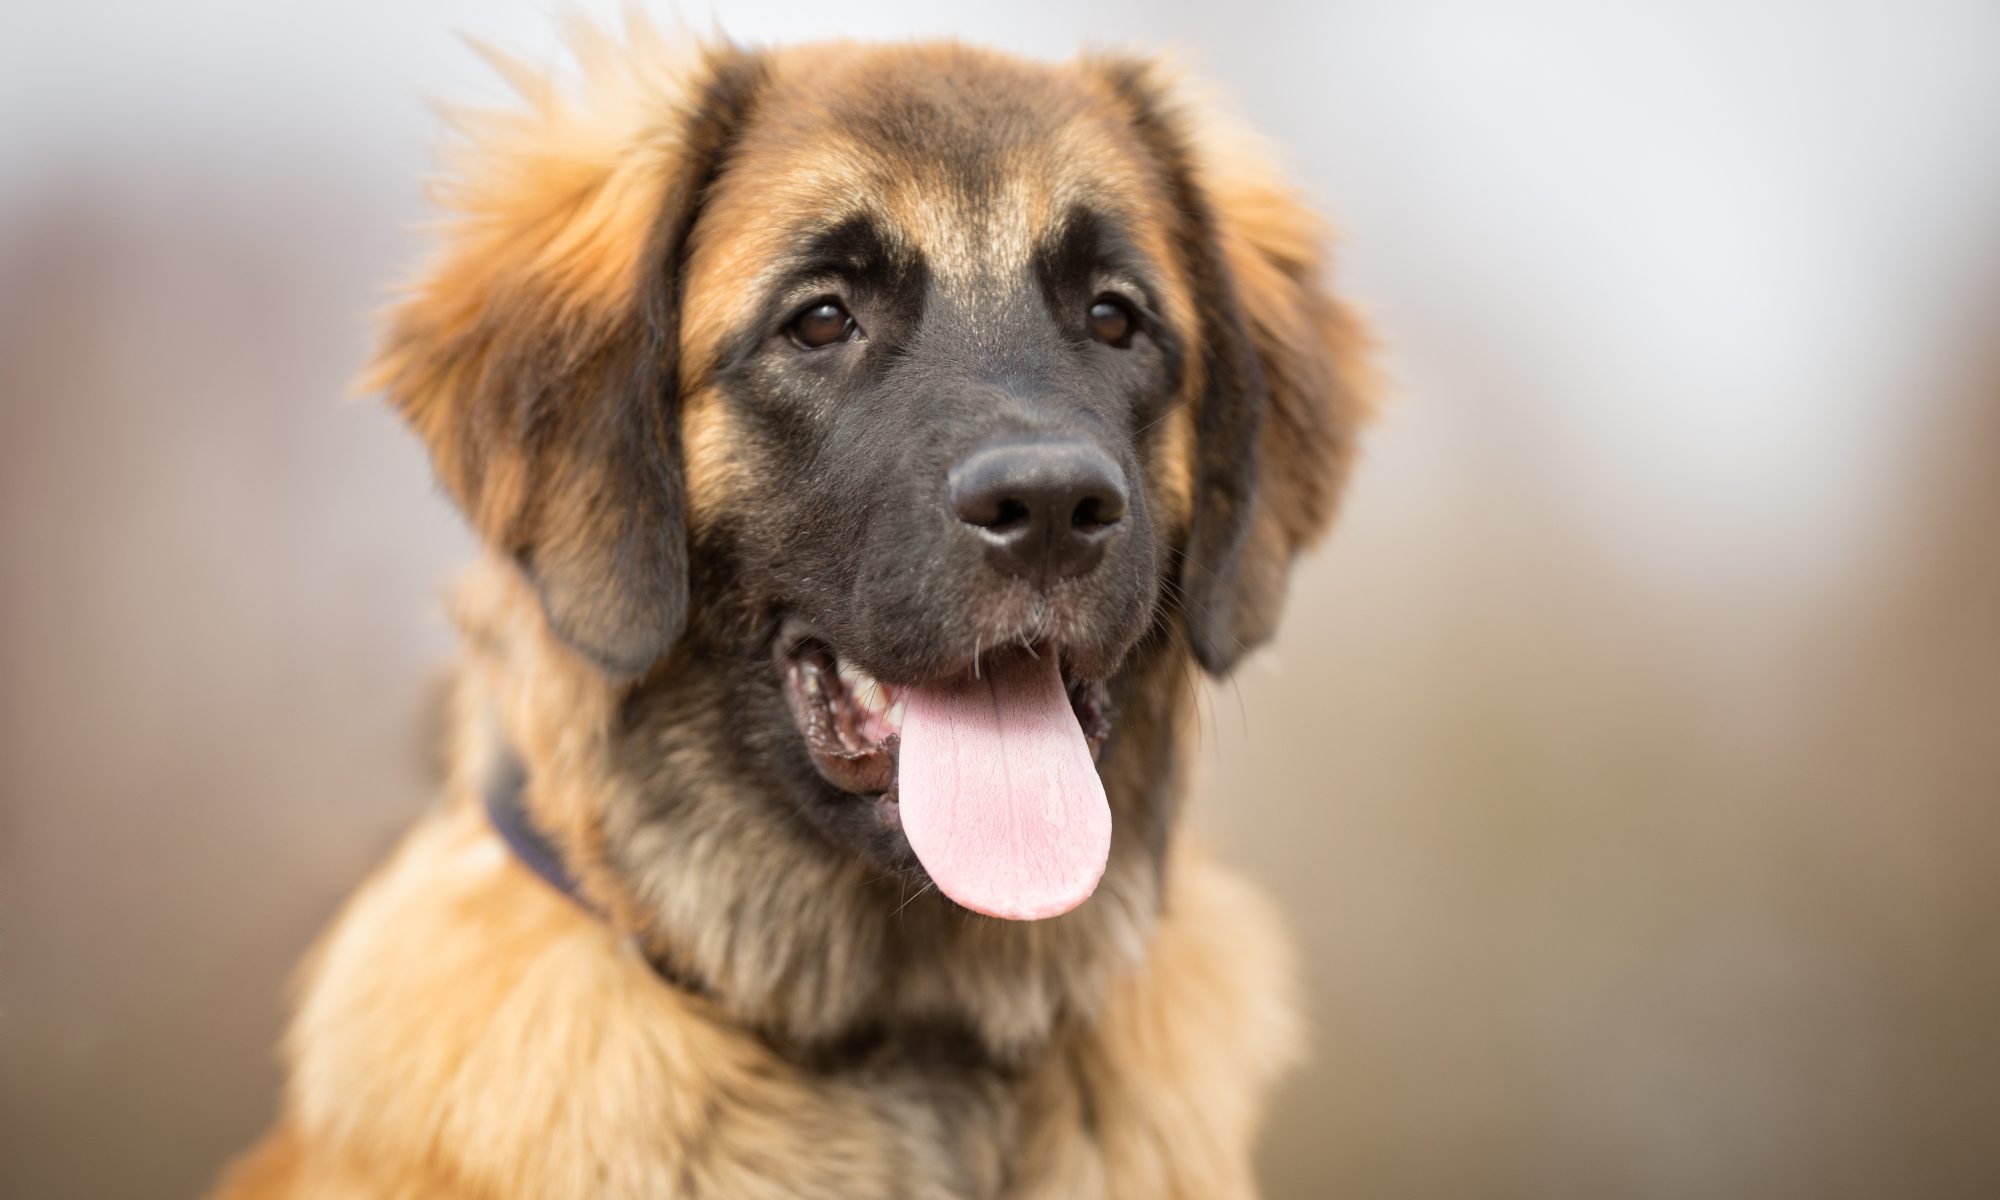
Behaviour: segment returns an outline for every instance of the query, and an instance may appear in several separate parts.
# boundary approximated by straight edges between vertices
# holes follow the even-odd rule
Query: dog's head
[[[1272,634],[1291,557],[1329,521],[1363,405],[1358,327],[1321,289],[1321,226],[1240,145],[1187,112],[1157,68],[1126,58],[1041,66],[955,46],[836,46],[757,53],[710,48],[670,67],[661,51],[588,61],[585,96],[567,100],[529,79],[529,112],[477,120],[454,185],[461,220],[444,258],[397,314],[376,377],[429,445],[440,476],[485,540],[519,564],[555,633],[609,677],[638,690],[696,672],[729,675],[724,702],[745,747],[793,765],[786,802],[846,848],[895,864],[913,842],[934,877],[949,856],[998,856],[993,811],[912,819],[913,788],[980,791],[979,772],[1039,770],[1064,790],[1115,725],[1119,681],[1140,646],[1186,647],[1214,674]],[[958,878],[938,882],[964,903],[1006,915],[1045,915],[1081,898],[1096,875],[1018,907]],[[1082,801],[1047,814],[1074,827],[1014,854],[1062,857],[1055,844],[1091,836],[1092,806]]]

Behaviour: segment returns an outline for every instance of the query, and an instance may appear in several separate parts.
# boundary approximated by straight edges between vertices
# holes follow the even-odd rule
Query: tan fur
[[[598,1196],[861,1197],[900,1195],[936,1152],[940,1135],[923,1100],[801,1070],[720,1018],[709,1003],[664,984],[613,929],[559,896],[515,862],[487,824],[475,794],[461,781],[349,904],[314,956],[287,1049],[293,1065],[285,1126],[227,1179],[222,1197],[532,1196],[555,1200]],[[1112,978],[1098,1023],[1062,1031],[1037,1069],[996,1104],[996,1117],[1019,1130],[1014,1198],[1221,1198],[1253,1195],[1246,1149],[1264,1083],[1291,1060],[1297,1038],[1291,960],[1265,904],[1190,848],[1180,851],[1145,962]],[[1092,1105],[1094,1133],[1077,1118],[1081,1104]],[[457,736],[476,746],[483,733],[462,726]],[[812,1177],[787,1172],[785,1165],[811,1163]],[[834,1179],[821,1190],[803,1179]]]
[[[1207,118],[1194,124],[1197,153],[1212,165],[1207,179],[1213,201],[1230,217],[1223,230],[1226,255],[1244,296],[1273,396],[1274,418],[1265,430],[1267,490],[1283,498],[1266,506],[1270,524],[1282,533],[1286,556],[1311,543],[1331,522],[1352,453],[1352,435],[1374,417],[1385,387],[1375,373],[1374,339],[1354,310],[1327,291],[1329,230],[1276,171],[1258,137],[1220,115],[1220,106],[1212,103]]]
[[[855,206],[856,196],[896,217],[896,223],[942,275],[1010,274],[1025,269],[1033,238],[1082,195],[1112,212],[1137,217],[1144,251],[1174,273],[1177,261],[1165,241],[1169,200],[1139,168],[1140,146],[1118,123],[1118,111],[1103,105],[1094,80],[1072,69],[1025,63],[959,45],[858,47],[838,44],[782,50],[774,55],[763,119],[744,137],[731,169],[712,195],[691,253],[684,384],[694,384],[713,363],[714,337],[743,319],[758,293],[759,269],[775,260],[792,231],[785,218],[801,213],[821,214],[830,225]],[[1011,147],[1008,185],[997,199],[972,209],[959,205],[925,163],[883,159],[834,122],[822,99],[825,95],[867,95],[870,79],[893,67],[907,70],[912,61],[946,72],[963,62],[1002,76],[986,87],[1006,87],[1009,100],[1055,131]],[[1174,278],[1165,315],[1183,321],[1190,307],[1184,278]],[[953,96],[945,94],[937,103],[947,120]],[[1106,173],[1105,163],[1121,163],[1125,169]],[[953,130],[942,125],[937,136],[947,141]]]
[[[483,367],[469,352],[496,335],[490,327],[496,316],[516,313],[588,344],[618,320],[633,291],[648,233],[664,198],[677,146],[659,115],[679,105],[698,57],[689,49],[676,50],[639,22],[626,49],[581,25],[574,30],[575,48],[586,84],[581,96],[567,95],[549,79],[495,51],[485,53],[511,80],[526,103],[521,110],[450,110],[459,138],[432,195],[450,216],[443,227],[450,251],[424,273],[424,282],[396,312],[387,343],[362,380],[364,389],[392,392],[419,435],[442,454],[437,473],[467,501],[464,479],[471,467],[454,458],[462,444],[446,433],[459,419],[456,404],[474,385],[464,376]],[[526,502],[525,464],[511,460],[493,464],[494,479],[469,516],[483,532],[503,528]],[[439,357],[439,345],[461,348],[462,354]]]
[[[688,517],[691,527],[704,527],[727,509],[732,500],[754,487],[754,478],[737,454],[738,439],[729,412],[713,389],[694,390],[684,403],[682,418],[683,451],[688,473]]]
[[[1264,1093],[1300,1045],[1293,963],[1274,916],[1256,894],[1176,836],[1161,860],[1128,820],[1134,795],[1177,788],[1194,700],[1188,650],[1177,634],[1136,662],[1142,686],[1102,764],[1118,833],[1101,890],[1077,913],[1033,925],[977,920],[941,904],[902,907],[858,859],[804,856],[736,799],[742,787],[695,729],[662,734],[653,753],[702,787],[707,824],[665,840],[611,734],[633,688],[550,626],[549,597],[518,565],[583,562],[621,534],[589,443],[563,440],[593,392],[649,351],[638,296],[662,206],[702,204],[686,243],[674,363],[687,523],[697,531],[754,503],[759,475],[711,376],[802,210],[837,216],[862,194],[943,273],[1024,271],[1037,236],[1081,195],[1123,218],[1164,273],[1166,318],[1191,330],[1203,303],[1174,235],[1184,217],[1106,64],[1030,65],[960,46],[795,48],[757,57],[758,110],[713,180],[689,172],[698,91],[732,61],[729,51],[676,46],[636,22],[622,43],[585,27],[574,32],[585,84],[576,96],[503,56],[492,56],[527,100],[521,112],[460,116],[466,138],[442,198],[453,213],[444,254],[397,311],[370,378],[405,414],[491,552],[460,587],[454,611],[465,640],[452,700],[450,771],[443,799],[351,901],[310,958],[286,1050],[291,1071],[281,1121],[221,1182],[219,1197],[976,1197],[1012,1200],[1229,1200],[1256,1194],[1249,1153]],[[1285,565],[1328,523],[1369,391],[1362,326],[1324,290],[1323,228],[1242,139],[1176,109],[1271,395],[1245,570],[1259,574],[1258,619],[1273,619]],[[953,205],[921,163],[886,160],[846,130],[893,74],[970,80],[1041,133],[1006,150],[1005,185],[979,210]],[[792,1051],[875,1019],[898,1028],[941,1017],[962,1021],[999,1068],[973,1071],[909,1057],[825,1068]],[[504,752],[527,768],[526,808],[552,837],[600,918],[559,895],[515,860],[488,824],[479,795]],[[1156,424],[1150,500],[1174,538],[1185,535],[1200,502],[1194,408],[1206,380],[1192,355],[1181,401]],[[665,982],[653,964],[687,969],[710,986],[700,993]],[[846,125],[829,120],[826,96],[844,96]],[[933,119],[954,120],[946,88]]]

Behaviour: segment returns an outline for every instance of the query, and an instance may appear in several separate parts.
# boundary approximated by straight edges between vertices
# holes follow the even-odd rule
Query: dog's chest
[[[876,1197],[915,1200],[1092,1200],[1114,1194],[1105,1184],[1110,1172],[1100,1135],[1106,1117],[1076,1071],[1055,1054],[1046,1062],[1025,1072],[1004,1072],[926,1061],[879,1061],[861,1069],[838,1072],[802,1071],[794,1083],[818,1095],[825,1111],[842,1113],[841,1129],[823,1129],[822,1152],[785,1169],[771,1194],[795,1197]],[[762,1146],[727,1135],[720,1127],[718,1154],[700,1145],[686,1147],[689,1162],[708,1161],[710,1170],[686,1179],[692,1196],[737,1197],[772,1165]],[[722,1123],[754,1123],[770,1115],[743,1110]]]
[[[460,810],[426,821],[352,903],[323,946],[291,1035],[296,1057],[290,1121],[314,1161],[383,1180],[444,1171],[470,1194],[565,1198],[665,1196],[747,1200],[1077,1200],[1245,1195],[1254,1097],[1290,1040],[1283,965],[1254,934],[1259,916],[1229,882],[1198,868],[1180,872],[1181,912],[1205,918],[1163,922],[1143,969],[1118,979],[1094,1027],[1060,1031],[1036,1064],[1010,1073],[912,1054],[871,1055],[843,1070],[813,1069],[774,1053],[698,998],[666,986],[598,922],[506,860],[480,816]]]

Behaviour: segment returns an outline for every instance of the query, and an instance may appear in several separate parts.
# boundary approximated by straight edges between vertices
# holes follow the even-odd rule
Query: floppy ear
[[[429,447],[437,475],[485,542],[514,559],[533,583],[553,630],[616,677],[641,673],[671,647],[688,619],[687,543],[676,381],[683,246],[705,192],[754,101],[763,71],[756,58],[726,47],[676,55],[649,29],[633,28],[629,47],[584,30],[575,48],[586,80],[580,96],[562,95],[546,77],[489,53],[528,102],[521,111],[458,115],[462,138],[439,193],[452,214],[442,256],[395,311],[366,383],[385,392]]]
[[[1177,578],[1181,609],[1195,655],[1206,670],[1220,676],[1275,632],[1292,560],[1330,525],[1374,388],[1368,334],[1357,317],[1325,289],[1326,226],[1240,130],[1224,129],[1215,115],[1195,115],[1175,99],[1160,67],[1140,61],[1110,63],[1110,79],[1131,107],[1135,126],[1161,168],[1181,224],[1176,234],[1200,324],[1195,342],[1201,385],[1195,416],[1195,507]]]

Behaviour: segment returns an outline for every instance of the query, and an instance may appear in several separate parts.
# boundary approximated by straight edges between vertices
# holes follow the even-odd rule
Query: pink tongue
[[[898,790],[902,824],[913,849],[940,891],[964,907],[996,917],[1026,920],[1060,915],[1090,897],[1104,871],[1110,844],[1111,818],[1106,796],[1051,651],[1034,657],[1014,652],[989,659],[977,679],[907,688],[899,751]]]

